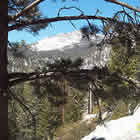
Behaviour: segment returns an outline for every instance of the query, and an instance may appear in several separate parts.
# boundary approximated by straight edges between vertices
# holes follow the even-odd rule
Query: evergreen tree
[[[88,19],[98,19],[104,22],[105,21],[109,22],[108,21],[119,23],[123,23],[121,24],[122,25],[118,24],[120,26],[125,25],[131,23],[129,24],[135,25],[131,21],[133,20],[125,21],[121,20],[117,20],[113,18],[104,17],[100,16],[89,16],[85,15],[81,16],[70,16],[62,17],[46,18],[42,18],[37,7],[39,3],[43,1],[44,0],[24,0],[26,1],[20,0],[7,0],[9,1],[2,0],[0,6],[0,14],[1,12],[0,21],[0,32],[1,36],[0,41],[0,94],[1,92],[0,101],[0,109],[2,113],[0,116],[0,132],[1,130],[0,137],[2,139],[8,139],[7,136],[7,115],[8,99],[7,90],[9,85],[10,87],[10,83],[13,82],[12,80],[8,82],[9,77],[7,70],[7,63],[8,65],[7,56],[7,50],[8,44],[7,46],[8,40],[8,31],[11,31],[17,29],[25,29],[25,27],[29,27],[28,30],[32,32],[36,32],[40,29],[46,27],[49,23],[58,21],[62,21],[67,20],[67,21],[71,20]],[[124,5],[123,3],[119,3],[119,5],[122,5],[128,8],[137,12],[140,12],[138,8],[134,8],[128,5]],[[138,20],[137,19],[134,23],[136,22],[136,24],[139,28]],[[14,79],[16,79],[19,75],[17,77],[16,73]],[[139,34],[138,28],[135,28],[138,32]],[[28,73],[26,76],[29,77]],[[23,81],[22,82],[25,80],[25,76]]]

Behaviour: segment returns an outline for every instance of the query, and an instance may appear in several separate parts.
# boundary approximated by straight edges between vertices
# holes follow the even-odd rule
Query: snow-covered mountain
[[[107,121],[104,125],[98,126],[96,127],[95,131],[91,132],[88,136],[86,136],[81,140],[140,140],[140,107],[137,106],[137,109],[135,109],[134,114],[129,116],[123,117],[117,120],[112,120],[108,122]]]
[[[75,59],[79,57],[85,58],[84,59],[83,69],[84,68],[91,68],[96,65],[101,66],[105,64],[108,59],[109,55],[109,47],[102,46],[102,51],[100,51],[100,48],[96,45],[103,39],[103,35],[99,34],[95,36],[91,36],[89,41],[86,37],[83,37],[82,33],[79,31],[72,31],[74,32],[66,33],[62,33],[55,36],[49,37],[44,38],[44,39],[39,41],[35,44],[30,47],[26,46],[21,47],[13,49],[9,49],[8,51],[9,61],[10,62],[9,66],[11,70],[11,68],[10,64],[20,71],[19,68],[19,63],[26,66],[30,67],[30,69],[35,69],[41,66],[44,62],[56,59],[59,57]],[[22,63],[18,62],[20,58],[21,60],[23,57],[24,61],[22,60]]]
[[[99,34],[95,36],[91,36],[91,38],[89,41],[85,36],[83,39],[82,34],[80,31],[76,31],[69,33],[65,33],[59,34],[55,36],[50,37],[46,37],[45,39],[39,41],[39,42],[32,46],[34,48],[39,52],[40,56],[50,58],[56,58],[61,57],[74,59],[78,57],[81,57],[86,58],[85,61],[85,65],[89,65],[92,64],[92,66],[95,65],[104,65],[107,60],[109,56],[109,50],[111,50],[107,47],[102,46],[102,51],[100,51],[98,46],[96,45],[103,39],[103,35]]]
[[[66,46],[74,43],[78,43],[80,40],[82,36],[80,32],[78,31],[73,31],[75,32],[63,33],[59,34],[55,36],[47,37],[37,42],[37,44],[35,44],[35,48],[36,47],[38,51],[47,51],[56,50],[60,50],[64,48]]]

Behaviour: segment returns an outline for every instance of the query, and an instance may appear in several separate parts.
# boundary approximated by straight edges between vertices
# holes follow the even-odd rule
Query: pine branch
[[[37,79],[50,78],[48,77],[54,78],[53,73],[54,72],[50,72],[46,73],[37,73],[31,74],[33,73],[28,73],[24,74],[26,73],[22,74],[20,73],[21,76],[16,78],[16,74],[15,77],[11,80],[9,77],[9,84],[8,82],[9,87],[13,86],[17,84],[29,81],[32,81]]]
[[[35,1],[26,7],[21,11],[14,16],[9,18],[9,19],[13,21],[17,19],[17,18],[21,16],[26,12],[32,8],[36,6],[41,2],[45,0],[37,0]]]
[[[24,22],[18,23],[14,25],[12,25],[8,27],[8,31],[10,31],[24,27],[37,24],[41,24],[48,23],[48,24],[54,22],[62,21],[77,20],[84,20],[91,19],[104,21],[119,22],[120,24],[120,21],[118,21],[115,19],[107,17],[99,16],[94,16],[85,15],[81,16],[69,16],[57,17],[59,16],[51,18],[47,18],[36,20]]]
[[[32,113],[29,107],[24,104],[10,89],[8,89],[8,91],[15,100],[28,111],[31,116],[32,116]]]
[[[22,77],[32,76],[33,75],[37,73],[35,72],[30,73],[18,72],[13,72],[8,74],[8,79],[14,79],[15,78],[16,79]]]
[[[72,70],[60,71],[56,70],[54,71],[48,71],[40,73],[41,72],[26,73],[22,73],[24,74],[20,73],[19,74],[17,73],[12,73],[12,76],[10,73],[8,77],[9,79],[9,87],[13,86],[17,84],[29,81],[32,81],[37,79],[41,79],[45,78],[46,80],[48,77],[49,81],[51,79],[57,80],[55,79],[61,79],[59,78],[63,77],[67,80],[94,80],[96,75],[98,75],[98,71],[96,67],[95,69],[90,70],[86,69]]]
[[[85,80],[92,81],[96,79],[96,77],[101,76],[101,73],[104,73],[105,76],[111,75],[108,73],[105,74],[103,69],[101,69],[93,68],[92,70],[86,69],[73,70],[59,71],[49,71],[41,73],[40,72],[26,73],[22,73],[24,74],[20,73],[19,74],[17,73],[12,73],[11,77],[10,75],[9,78],[9,87],[13,86],[17,84],[29,81],[32,81],[37,79],[41,79],[45,78],[45,79],[49,78],[47,79],[52,79],[57,80],[55,79],[60,79],[60,77],[64,77],[67,80],[72,80],[70,81],[75,80],[73,81],[78,80]],[[125,81],[134,86],[136,87],[134,88],[140,89],[140,82],[135,80],[131,78],[131,79],[129,78],[128,80],[128,78],[121,75],[115,74],[114,76],[117,78],[122,79],[120,80]]]
[[[134,86],[135,88],[140,89],[140,81],[130,78],[123,76],[119,75],[121,76],[117,75],[119,79],[122,79],[120,80],[125,81]]]
[[[127,8],[136,12],[139,12],[140,14],[140,9],[133,7],[123,2],[122,2],[115,0],[105,0],[106,2],[110,2],[116,4]]]

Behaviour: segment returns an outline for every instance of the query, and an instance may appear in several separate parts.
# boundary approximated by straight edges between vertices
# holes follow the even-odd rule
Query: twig
[[[84,15],[84,12],[80,9],[76,7],[62,7],[64,8],[60,8],[57,15],[59,17],[60,16],[60,12],[63,10],[75,9],[79,11],[81,14],[82,15]]]

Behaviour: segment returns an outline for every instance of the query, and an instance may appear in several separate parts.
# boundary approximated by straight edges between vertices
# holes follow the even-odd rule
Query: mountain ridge
[[[103,45],[101,52],[97,44],[101,42],[103,38],[103,35],[99,34],[98,34],[95,36],[90,36],[90,40],[89,40],[85,37],[83,37],[81,32],[79,31],[75,31],[73,32],[59,34],[55,36],[44,38],[46,39],[41,40],[36,44],[33,46],[31,47],[36,48],[37,52],[38,50],[39,55],[43,57],[47,57],[51,59],[53,58],[57,59],[59,57],[67,58],[71,58],[73,60],[79,57],[86,58],[85,63],[92,63],[94,65],[104,65],[108,59],[110,50],[108,47],[104,46]],[[57,42],[54,42],[55,41]]]

